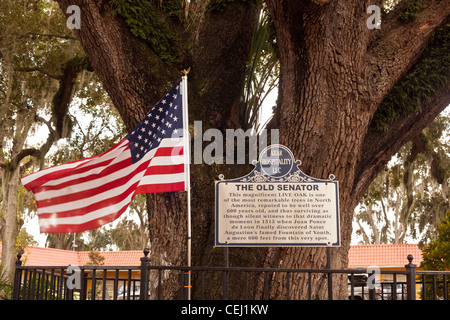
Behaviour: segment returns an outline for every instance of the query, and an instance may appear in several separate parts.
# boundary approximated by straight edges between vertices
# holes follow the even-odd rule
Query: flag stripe
[[[70,207],[70,210],[64,211],[64,207],[60,207],[56,210],[51,208],[43,208],[38,211],[45,211],[38,214],[40,219],[57,219],[71,217],[75,217],[78,219],[74,221],[82,222],[85,220],[89,220],[93,217],[96,218],[100,217],[105,213],[110,214],[109,210],[104,210],[105,208],[109,208],[114,211],[116,210],[117,206],[123,202],[127,203],[131,202],[132,196],[134,195],[134,191],[138,184],[137,180],[134,184],[129,185],[127,189],[123,190],[122,188],[122,193],[104,199],[96,202],[86,207],[82,206],[78,208]]]
[[[137,187],[137,194],[140,193],[154,193],[171,192],[175,191],[184,190],[185,186],[185,182],[181,182],[164,183],[154,184],[148,184],[140,186]]]
[[[69,187],[75,186],[79,189],[88,189],[103,185],[105,183],[105,179],[113,180],[129,172],[134,172],[138,173],[140,171],[136,171],[137,164],[132,164],[129,151],[125,150],[121,155],[117,157],[117,162],[106,167],[100,172],[96,169],[95,172],[87,171],[80,175],[78,174],[70,175],[54,180],[50,185],[50,181],[46,185],[35,189],[38,193],[36,200],[48,199],[60,194],[63,188],[66,195],[71,192]],[[167,163],[180,164],[183,160],[181,155],[178,159],[165,157],[160,159],[156,159],[157,156],[161,154],[166,154],[170,151],[156,151],[153,159],[148,159],[152,161],[151,166],[156,166],[167,165]],[[60,183],[55,184],[55,180]],[[164,147],[163,149],[172,149]],[[149,152],[149,158],[151,155]]]
[[[117,148],[121,146],[128,141],[124,138],[115,146],[106,152],[104,154],[87,158],[70,162],[56,166],[48,168],[26,176],[22,178],[22,182],[25,188],[30,191],[47,182],[58,178],[63,175],[74,172],[77,168],[82,167],[87,163],[93,163],[93,160],[100,157],[105,156]]]
[[[186,140],[183,136],[183,108],[180,90],[178,83],[151,109],[140,123],[125,137],[121,141],[104,153],[100,155],[67,163],[40,171],[22,178],[22,182],[27,189],[34,191],[41,232],[80,232],[101,226],[119,217],[128,207],[134,196],[140,193],[181,191],[185,189],[187,157],[184,153]]]
[[[75,186],[79,189],[88,188],[93,188],[97,185],[104,183],[104,178],[108,178],[108,174],[120,173],[122,169],[126,169],[127,165],[131,165],[131,158],[129,157],[124,160],[111,166],[105,168],[103,175],[98,175],[99,178],[93,179],[91,175],[85,176],[86,175],[76,176],[70,180],[65,179],[65,181],[59,184],[55,185],[46,185],[35,189],[40,194],[35,198],[38,200],[51,198],[61,194],[61,190],[65,189],[66,193],[71,186]]]
[[[110,214],[101,215],[102,210],[95,210],[86,215],[87,214],[82,215],[81,219],[75,215],[70,215],[66,214],[66,216],[56,217],[51,214],[39,214],[40,226],[44,225],[51,226],[53,221],[54,224],[57,218],[58,225],[85,225],[87,221],[92,221],[106,219],[104,218],[112,215]],[[164,184],[150,185],[146,185],[142,187],[138,187],[136,190],[140,189],[141,193],[169,192],[183,190],[184,188],[184,182],[178,182],[176,183]],[[128,206],[131,201],[132,195],[131,193],[121,201],[116,203],[116,207],[122,207],[115,211],[123,213]],[[45,231],[48,232],[56,232],[54,231]],[[75,232],[74,230],[69,232]]]
[[[113,172],[106,176],[102,176],[96,179],[85,181],[85,178],[76,179],[75,183],[66,182],[67,185],[63,188],[57,188],[57,190],[53,190],[50,188],[47,190],[42,190],[37,194],[35,198],[39,206],[48,206],[46,200],[58,202],[58,197],[69,197],[76,196],[77,193],[83,192],[87,196],[94,196],[100,192],[96,191],[102,191],[110,187],[114,186],[118,187],[123,184],[134,175],[138,175],[141,179],[145,173],[145,175],[153,175],[160,174],[162,177],[165,174],[184,172],[184,164],[162,165],[155,165],[148,167],[148,163],[152,160],[147,160],[138,166],[131,171],[127,168]],[[115,183],[116,180],[120,180],[119,182]],[[74,199],[67,198],[69,201]],[[40,189],[45,189],[45,187],[41,187]]]
[[[114,153],[110,153],[107,155],[102,155],[79,167],[75,169],[53,178],[44,185],[47,187],[58,186],[77,177],[93,177],[94,175],[102,173],[102,171],[107,169],[110,166],[116,163],[129,158],[131,156],[126,152],[127,148],[127,145],[122,148],[118,149]],[[38,189],[39,192],[42,191]],[[57,167],[54,168],[57,170]]]
[[[82,222],[70,220],[61,219],[53,224],[49,223],[48,219],[39,219],[40,229],[41,233],[66,233],[81,232],[99,227],[113,221],[118,218],[121,214],[127,210],[129,204],[126,204],[120,209],[113,213],[100,217],[101,218],[92,219],[86,222]]]
[[[65,165],[62,167],[57,172],[49,170],[49,172],[42,172],[40,171],[35,174],[40,174],[40,177],[36,177],[36,179],[30,181],[31,177],[30,178],[24,177],[22,180],[24,186],[27,190],[32,191],[37,187],[52,179],[52,178],[56,178],[65,173],[71,172],[72,171],[74,167],[81,165],[84,163],[89,161],[91,159],[85,159],[82,161],[78,161],[78,163],[73,163]]]
[[[115,158],[108,159],[94,159],[98,161],[84,164],[83,167],[73,170],[62,176],[60,175],[45,184],[46,187],[57,186],[65,186],[64,183],[80,177],[92,178],[94,174],[108,173],[108,170],[118,170],[120,167],[112,167],[124,160],[128,160],[130,158],[130,154],[125,151],[130,149],[125,148],[119,153],[114,153]],[[160,148],[161,152],[159,149],[148,153],[147,157],[165,155],[170,154],[171,152],[175,154],[179,149],[180,139],[167,139]],[[171,151],[173,147],[175,151]],[[171,150],[164,150],[168,148]],[[127,162],[128,165],[130,162]],[[122,166],[126,164],[122,164]]]
[[[122,186],[127,184],[131,180],[139,173],[147,169],[148,161],[140,163],[140,166],[133,171],[128,173],[128,175],[118,175],[118,178],[113,180],[107,178],[105,179],[99,179],[99,185],[93,188],[87,189],[82,188],[80,183],[81,188],[77,188],[72,191],[70,187],[65,189],[69,192],[58,195],[62,193],[58,190],[49,194],[47,199],[39,200],[37,201],[37,205],[41,208],[63,204],[67,204],[71,202],[82,200],[82,204],[85,206],[90,204],[89,200],[93,198],[93,201],[96,201],[96,197],[105,191],[109,191],[119,189],[119,193]],[[140,180],[140,177],[136,178]]]
[[[175,166],[153,167],[147,168],[149,162],[144,162],[133,172],[131,172],[127,175],[120,175],[116,180],[107,179],[103,179],[103,183],[94,188],[84,190],[79,188],[74,192],[65,194],[58,196],[62,192],[58,192],[52,196],[50,196],[46,199],[41,200],[37,200],[38,206],[42,208],[53,205],[64,204],[79,200],[84,200],[84,204],[88,204],[88,199],[95,197],[108,190],[114,190],[123,186],[139,172],[145,171],[145,174],[151,174],[153,179],[159,179],[163,180],[165,175],[176,173],[184,173],[184,164]]]
[[[67,201],[58,201],[58,197],[53,197],[47,202],[38,201],[38,213],[40,220],[46,221],[45,218],[54,223],[61,224],[60,220],[69,217],[81,217],[78,223],[71,222],[77,224],[88,220],[97,219],[103,219],[104,214],[108,215],[112,212],[118,211],[123,205],[128,206],[135,194],[151,192],[168,192],[180,190],[184,189],[184,163],[177,164],[176,171],[173,166],[165,166],[166,170],[162,171],[161,166],[151,166],[147,168],[146,167],[150,159],[138,167],[145,170],[145,174],[150,173],[155,170],[161,174],[144,175],[143,171],[138,169],[124,179],[120,178],[116,188],[113,188],[114,180],[107,187],[105,192],[101,191],[106,189],[100,187],[95,194],[83,193],[85,191],[80,191],[85,197],[78,197],[76,193],[61,196]],[[136,174],[136,171],[141,171],[141,175]],[[168,152],[162,152],[162,154],[168,154]],[[180,160],[185,159],[181,155]],[[68,206],[71,210],[66,210]]]
[[[148,176],[148,179],[143,178],[144,172],[141,170],[140,174],[135,172],[122,181],[121,184],[114,188],[106,188],[96,189],[96,193],[87,193],[84,198],[78,199],[75,190],[70,193],[70,195],[63,195],[63,197],[67,197],[65,202],[61,203],[58,202],[56,197],[51,198],[50,201],[51,205],[45,203],[45,208],[38,202],[38,206],[53,212],[57,212],[67,210],[67,205],[69,205],[74,210],[75,210],[93,205],[98,201],[98,199],[114,197],[123,192],[123,189],[135,184],[142,179],[142,185],[157,181],[159,184],[160,180],[164,183],[172,181],[174,175],[160,175]],[[73,194],[75,199],[71,199]],[[55,199],[55,203],[51,201]],[[144,166],[143,170],[145,170]]]
[[[111,215],[100,209],[96,209],[86,214],[84,212],[80,215],[71,214],[67,212],[63,214],[59,213],[57,218],[54,214],[39,214],[40,225],[51,225],[57,222],[58,224],[82,225],[89,221],[102,220]],[[178,191],[184,189],[184,182],[178,182],[176,183],[152,185],[147,185],[141,188],[142,193],[167,192]],[[112,212],[123,212],[128,206],[134,194],[130,192],[119,201],[115,202],[114,206],[111,206]]]

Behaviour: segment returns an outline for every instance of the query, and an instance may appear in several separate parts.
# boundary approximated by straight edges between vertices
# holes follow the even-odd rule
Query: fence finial
[[[414,258],[412,254],[409,254],[407,257],[407,258],[409,262],[409,264],[413,264],[412,263],[413,258]]]
[[[18,266],[21,266],[22,265],[21,256],[22,258],[22,254],[20,251],[17,255],[17,259],[15,263],[17,267]]]
[[[148,257],[149,252],[150,252],[149,248],[145,248],[143,251],[145,257]]]

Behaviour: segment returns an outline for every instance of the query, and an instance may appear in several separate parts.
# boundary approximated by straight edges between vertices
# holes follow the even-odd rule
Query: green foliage
[[[36,299],[45,300],[57,300],[57,293],[55,288],[59,288],[61,284],[61,280],[60,277],[55,277],[54,279],[50,279],[50,277],[46,277],[41,274],[36,274],[36,277],[29,277],[25,287],[23,282],[19,294],[19,300],[25,300],[29,299],[32,300]],[[11,296],[12,298],[12,291]]]
[[[22,150],[30,148],[41,149],[39,160],[43,159],[52,141],[51,135],[39,132],[42,127],[54,129],[51,124],[52,99],[58,88],[58,80],[61,75],[61,66],[72,57],[83,52],[81,47],[70,29],[66,28],[66,19],[57,4],[50,0],[29,1],[19,0],[15,1],[0,1],[0,158],[0,162],[9,165],[5,170],[0,170],[0,180],[4,187],[0,192],[0,222],[6,229],[13,230],[10,236],[3,234],[3,246],[34,244],[31,237],[22,225],[28,214],[36,208],[31,195],[20,186],[19,177],[30,169],[33,162],[20,156]],[[17,220],[4,218],[6,216],[12,216],[17,213]],[[4,264],[10,262],[13,257],[4,257]],[[46,144],[43,135],[49,137]]]
[[[382,8],[384,12],[388,12],[392,10],[401,0],[382,0]]]
[[[78,68],[85,69],[91,71],[93,71],[92,67],[89,60],[86,56],[75,56],[75,57],[71,59],[65,63],[65,68],[63,69],[69,68],[73,68],[71,69]]]
[[[450,270],[450,212],[441,222],[438,230],[439,234],[437,239],[429,244],[423,248],[423,260],[420,266],[426,270]]]
[[[241,106],[239,117],[241,128],[245,129],[254,128],[257,132],[265,127],[260,123],[259,118],[264,100],[273,89],[277,87],[279,76],[279,56],[275,38],[275,32],[272,21],[268,12],[263,7],[258,25],[253,36],[249,54],[246,65],[244,84],[242,95]]]
[[[146,41],[152,50],[162,59],[168,64],[172,64],[176,62],[179,55],[179,37],[168,29],[165,22],[161,17],[162,13],[179,8],[180,6],[179,2],[174,0],[170,1],[160,1],[165,4],[160,8],[157,7],[157,1],[139,0],[112,0],[113,14],[123,17],[132,34],[136,37]]]
[[[114,246],[119,250],[141,250],[149,245],[149,238],[148,221],[147,206],[146,202],[147,198],[145,194],[138,194],[133,199],[129,207],[129,213],[122,216],[115,226],[107,231],[111,239],[110,244]]]
[[[112,244],[116,246],[120,250],[142,250],[142,243],[140,227],[136,222],[124,216],[118,223],[116,227],[110,230],[109,231],[111,235]]]
[[[10,300],[12,297],[13,286],[12,283],[8,281],[6,276],[5,272],[2,271],[2,266],[0,263],[0,300]]]
[[[438,271],[439,270],[446,271],[450,270],[450,211],[446,218],[442,220],[439,226],[439,237],[422,249],[423,255],[423,260],[420,267],[426,270]],[[443,297],[443,293],[444,287],[442,281],[442,276],[437,276],[436,294],[438,298]],[[422,290],[421,294],[424,294],[423,290],[425,289],[427,299],[432,299],[433,288],[433,284],[429,282],[427,277],[427,284]]]
[[[0,1],[0,105],[0,163],[9,165],[21,150],[28,148],[34,148],[42,151],[39,156],[27,157],[20,162],[21,176],[31,173],[40,167],[44,167],[102,153],[124,136],[124,128],[119,115],[97,77],[92,72],[92,67],[81,46],[71,30],[66,27],[66,18],[56,2],[50,0],[28,1],[24,0]],[[0,189],[0,221],[4,222],[4,216],[9,202],[18,202],[12,206],[17,208],[20,232],[14,242],[23,245],[35,244],[22,223],[32,217],[36,207],[32,194],[24,189],[16,177],[18,197],[4,197]],[[7,185],[10,178],[0,174],[0,184]],[[44,146],[50,147],[54,142],[57,150],[48,154]],[[62,140],[58,134],[50,135],[47,131],[58,132],[61,127]],[[60,247],[64,240],[55,242]],[[68,93],[62,101],[63,91]],[[70,241],[73,235],[67,235]]]
[[[422,104],[430,97],[446,85],[450,79],[450,25],[446,25],[441,30],[437,31],[430,41],[427,48],[418,62],[402,80],[394,86],[380,106],[374,116],[372,123],[378,130],[388,130],[391,123],[403,115],[420,110]]]
[[[385,243],[403,243],[406,238],[419,239],[419,245],[435,240],[440,221],[446,216],[449,206],[448,188],[450,168],[450,146],[448,142],[450,123],[450,117],[447,112],[443,112],[429,125],[424,129],[416,139],[403,146],[382,172],[375,178],[362,198],[355,214],[355,221],[360,229],[355,229],[355,233],[364,244]]]
[[[99,251],[93,250],[88,253],[89,261],[86,265],[87,266],[100,266],[104,265],[104,262],[105,258]],[[99,297],[101,293],[103,281],[99,280],[98,279],[95,283],[95,287],[93,291],[94,291],[95,298]],[[97,278],[102,274],[98,271],[94,271]],[[91,290],[89,290],[89,295],[93,294]]]
[[[86,79],[91,85],[82,88],[74,94],[74,99],[76,102],[72,103],[69,109],[69,113],[70,121],[73,125],[70,138],[64,143],[60,143],[58,149],[47,157],[48,165],[54,165],[100,154],[104,152],[110,148],[122,138],[126,134],[126,130],[120,116],[102,87],[94,73],[89,75],[85,75]]]
[[[93,250],[88,253],[89,261],[90,262],[86,263],[86,266],[100,266],[104,265],[104,262],[105,258],[99,251]]]
[[[164,12],[168,14],[172,14],[178,12],[182,9],[183,5],[183,0],[162,0],[164,1],[160,1],[159,4]]]
[[[75,69],[84,70],[82,69],[93,71],[89,60],[86,56],[76,56],[65,62],[63,67],[62,68],[63,73],[67,70],[77,70]],[[62,78],[59,82],[59,88],[57,92],[55,94],[53,100],[53,108],[57,108],[61,101],[62,93],[63,93],[64,85]]]
[[[214,1],[210,1],[207,6],[207,10],[214,12],[219,12],[224,11],[225,8],[229,5],[234,2],[241,2],[251,4],[256,4],[257,2],[257,0],[212,0]]]
[[[407,5],[403,12],[399,15],[399,19],[403,22],[405,23],[409,22],[413,20],[417,17],[417,12],[421,10],[423,8],[423,4],[421,0],[418,0]]]

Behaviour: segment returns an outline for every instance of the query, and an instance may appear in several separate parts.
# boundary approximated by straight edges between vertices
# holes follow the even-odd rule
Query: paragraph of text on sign
[[[219,182],[216,186],[216,245],[229,246],[322,246],[339,245],[337,195],[337,183],[257,183]]]

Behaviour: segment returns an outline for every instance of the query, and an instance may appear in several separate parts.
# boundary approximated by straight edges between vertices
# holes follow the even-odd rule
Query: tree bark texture
[[[340,218],[342,247],[332,249],[332,268],[345,268],[352,230],[353,211],[361,196],[377,173],[396,151],[429,123],[449,102],[448,87],[419,111],[399,119],[385,132],[370,130],[371,121],[378,107],[394,85],[403,77],[419,58],[433,32],[447,22],[450,9],[446,1],[424,0],[425,6],[414,21],[404,25],[397,21],[402,6],[412,2],[404,0],[402,5],[387,15],[380,30],[368,30],[366,7],[372,4],[381,5],[381,1],[339,0],[321,1],[266,0],[275,30],[281,65],[276,122],[280,132],[280,142],[289,147],[302,162],[301,170],[311,176],[323,179],[334,173],[340,185]],[[192,27],[181,32],[185,50],[176,65],[167,65],[142,41],[133,36],[121,17],[114,16],[108,3],[91,0],[58,0],[64,13],[68,5],[78,4],[81,9],[81,29],[75,31],[101,81],[130,130],[148,110],[182,74],[178,70],[193,67],[189,77],[189,107],[190,121],[202,121],[203,129],[216,128],[223,131],[233,126],[240,95],[250,41],[258,20],[258,8],[254,5],[237,1],[229,4],[221,11],[202,9]],[[219,173],[224,173],[226,178],[238,177],[250,171],[248,167],[200,165],[191,165],[192,189],[193,265],[223,266],[223,251],[214,247],[214,181]],[[148,197],[152,264],[181,265],[186,264],[186,199],[183,191],[169,194],[155,194]],[[230,252],[230,266],[254,266],[296,268],[324,268],[326,264],[326,248],[288,248],[233,248]],[[312,299],[327,298],[327,279],[320,275],[313,275]],[[270,299],[281,299],[285,297],[283,276],[273,275],[270,279]],[[306,278],[292,279],[291,298],[302,299],[307,297]],[[166,274],[164,298],[176,298],[179,275]],[[348,291],[343,279],[336,276],[333,291],[334,298],[345,298]],[[253,298],[262,298],[261,279],[255,277],[250,289]],[[241,278],[232,278],[230,287],[236,298],[241,297]],[[216,298],[220,298],[220,286],[210,283],[208,289]],[[194,285],[193,291],[196,295],[198,286]]]
[[[396,20],[403,5],[382,22],[381,32],[367,29],[366,7],[372,3],[365,1],[332,1],[327,5],[322,6],[306,1],[301,4],[290,1],[269,1],[267,3],[273,18],[279,42],[281,69],[278,115],[281,142],[289,146],[302,162],[302,170],[309,175],[325,179],[332,172],[340,184],[340,216],[342,247],[332,250],[332,268],[346,268],[348,261],[347,257],[352,231],[352,221],[354,209],[363,193],[382,167],[401,146],[424,127],[422,122],[430,123],[421,117],[419,113],[409,115],[415,123],[406,128],[398,123],[392,126],[391,132],[384,134],[369,132],[370,123],[379,105],[392,87],[418,59],[433,31],[448,20],[448,3],[432,1],[427,2],[425,12],[413,24],[402,25]],[[309,248],[276,248],[269,250],[275,258],[268,258],[268,266],[277,267],[296,266],[300,268],[325,267],[326,257],[325,249]],[[449,102],[448,91],[443,103],[428,107],[426,114],[434,118]],[[345,285],[334,285],[334,297],[344,298],[348,292]],[[326,299],[326,292],[316,285],[313,297]],[[396,143],[395,148],[381,147],[382,136],[389,140],[383,143]],[[367,161],[380,161],[380,165],[375,168],[368,166]],[[280,291],[274,286],[273,297],[281,297]],[[377,81],[381,74],[388,75],[385,81]],[[306,287],[306,279],[300,279],[300,287]],[[373,144],[372,138],[377,139],[377,144]],[[283,279],[274,279],[281,284]],[[341,284],[347,280],[343,276]],[[407,117],[399,121],[407,121]]]
[[[1,219],[0,234],[2,241],[2,264],[4,275],[8,281],[12,282],[14,277],[15,255],[15,245],[19,230],[19,224],[17,212],[19,181],[19,170],[9,171],[4,170],[2,177],[4,184],[2,190],[4,197],[3,201],[7,204],[5,207],[5,216]]]

